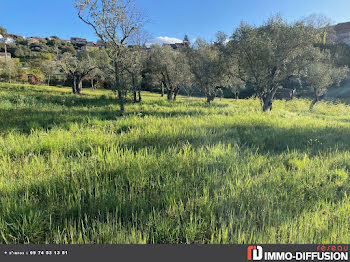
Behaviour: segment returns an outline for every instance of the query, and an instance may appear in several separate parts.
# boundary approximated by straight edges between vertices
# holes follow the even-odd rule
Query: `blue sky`
[[[218,30],[231,34],[242,20],[251,24],[259,25],[271,15],[280,12],[282,16],[291,21],[314,13],[326,15],[335,23],[350,21],[350,0],[247,0],[243,1],[233,0],[138,0],[139,7],[146,13],[151,21],[146,28],[152,37],[161,39],[176,38],[182,39],[186,33],[192,39],[200,37],[213,41]],[[71,36],[84,37],[93,40],[97,39],[92,30],[78,19],[74,7],[74,0],[0,0],[0,25],[6,28],[11,33],[27,36],[40,36],[44,37],[55,35],[68,40]]]

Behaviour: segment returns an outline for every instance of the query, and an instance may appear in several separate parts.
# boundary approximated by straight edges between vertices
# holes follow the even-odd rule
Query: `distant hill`
[[[38,59],[42,58],[50,54],[54,55],[61,54],[68,52],[75,54],[80,47],[74,45],[69,41],[61,39],[55,36],[47,37],[44,38],[40,37],[27,37],[21,36],[14,34],[9,34],[5,28],[0,27],[0,34],[5,38],[10,39],[15,41],[7,44],[7,52],[9,52],[13,58],[19,58],[23,62],[27,62]],[[0,52],[4,52],[4,45],[0,45]]]

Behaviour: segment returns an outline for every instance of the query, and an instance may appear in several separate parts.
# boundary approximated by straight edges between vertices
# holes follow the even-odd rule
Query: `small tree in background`
[[[141,46],[134,46],[130,47],[128,51],[127,60],[124,68],[129,75],[131,80],[132,89],[133,95],[133,99],[134,103],[141,102],[142,98],[141,95],[142,73],[144,67],[144,63],[145,55]],[[138,96],[137,98],[137,94],[138,92]]]
[[[222,87],[225,83],[224,74],[224,64],[223,57],[220,52],[218,46],[210,44],[200,39],[198,39],[193,48],[187,48],[186,52],[190,67],[190,70],[193,76],[194,80],[194,84],[199,86],[201,90],[206,96],[209,104],[214,100],[217,95],[218,89]]]
[[[135,30],[132,34],[130,38],[130,43],[133,43],[126,50],[124,69],[130,77],[131,83],[131,88],[133,95],[133,99],[134,103],[141,102],[142,98],[141,94],[141,90],[144,72],[147,57],[146,44],[150,37],[146,31]]]
[[[2,70],[0,72],[1,78],[6,81],[10,83],[14,81],[16,78],[21,72],[21,67],[22,67],[20,62],[19,59],[9,59],[1,61],[0,62],[0,68],[2,68]]]
[[[50,86],[51,77],[55,74],[58,73],[59,69],[58,65],[56,60],[45,60],[41,62],[40,68],[42,72],[43,72],[46,77],[47,81],[47,85]]]
[[[316,103],[327,93],[327,89],[333,85],[339,85],[342,80],[346,78],[348,71],[349,71],[347,67],[336,67],[333,63],[329,52],[316,50],[312,54],[312,59],[307,67],[302,71],[303,78],[306,83],[309,87],[312,92],[314,97],[312,102],[310,106],[310,111],[312,111]]]
[[[238,76],[238,70],[239,72],[238,63],[236,57],[232,54],[229,46],[227,45],[228,41],[228,36],[224,32],[220,31],[216,33],[216,41],[213,45],[220,51],[220,61],[221,65],[220,70],[222,70],[222,83],[225,87],[226,90],[230,90],[233,94],[236,100],[239,96],[240,90],[244,88],[246,84]],[[220,91],[223,97],[223,90]]]
[[[82,94],[82,83],[85,78],[89,76],[92,71],[105,66],[109,62],[105,52],[99,51],[94,52],[83,52],[78,56],[74,56],[69,53],[65,53],[59,60],[58,63],[61,68],[73,81],[72,88],[73,94]]]
[[[28,70],[28,73],[30,76],[28,80],[30,84],[36,85],[44,82],[45,76],[41,69],[38,67],[36,68],[32,68]]]
[[[168,46],[161,47],[157,45],[153,45],[149,57],[150,57],[148,65],[151,69],[151,71],[159,80],[163,85],[167,91],[167,96],[168,100],[176,100],[179,90],[183,87],[191,84],[192,78],[187,60],[184,52],[178,50],[174,50]]]
[[[99,84],[105,80],[105,75],[104,71],[99,68],[96,69],[90,72],[86,79],[90,81],[92,90],[96,90],[99,86]]]

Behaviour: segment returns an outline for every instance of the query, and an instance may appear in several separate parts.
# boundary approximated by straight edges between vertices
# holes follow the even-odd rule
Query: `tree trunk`
[[[120,112],[122,116],[123,115],[125,111],[124,100],[123,92],[122,91],[120,86],[119,77],[119,71],[118,64],[116,63],[114,63],[115,72],[116,88],[118,92],[118,96],[120,108]]]
[[[50,82],[51,78],[50,80],[51,76],[52,75],[48,75],[48,80],[47,85],[50,86]]]
[[[162,81],[161,84],[161,89],[162,93],[161,97],[164,97],[164,85]]]
[[[82,94],[82,87],[83,79],[81,78],[79,78],[78,85],[76,91],[77,94],[80,95]]]
[[[167,98],[170,102],[171,101],[173,97],[173,94],[171,90],[169,89],[168,91]]]
[[[73,76],[73,83],[72,90],[73,94],[76,94],[77,92],[77,81],[76,76]]]
[[[133,102],[135,103],[139,102],[137,100],[137,92],[135,86],[133,89]]]
[[[141,91],[141,87],[139,87],[138,92],[138,102],[140,103],[142,100]]]
[[[93,91],[95,89],[94,80],[92,77],[90,81],[91,81],[91,87]]]
[[[271,99],[267,97],[268,98],[263,98],[262,103],[263,104],[262,108],[263,112],[272,111],[272,99]]]
[[[173,100],[176,101],[177,96],[179,92],[179,89],[176,89],[174,92]]]
[[[211,93],[209,90],[206,95],[207,97],[207,103],[210,104],[211,104],[212,100],[213,102],[217,95],[217,93],[215,89],[214,93]]]
[[[123,92],[120,90],[118,90],[118,95],[120,106],[121,115],[122,113],[123,115],[125,111],[124,100]]]
[[[137,93],[136,82],[134,76],[132,76],[133,91],[133,102],[136,103],[137,103]]]
[[[319,98],[316,94],[314,98],[314,99],[311,104],[309,110],[311,112],[312,112],[315,105],[319,100]]]
[[[214,97],[209,95],[207,97],[207,103],[210,104],[211,104],[212,101],[214,101]]]
[[[261,97],[262,105],[262,110],[263,112],[272,111],[273,100],[276,93],[278,89],[277,87]]]

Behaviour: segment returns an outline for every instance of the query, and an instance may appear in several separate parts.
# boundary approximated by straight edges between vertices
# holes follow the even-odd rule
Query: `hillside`
[[[68,52],[74,54],[80,49],[81,45],[74,45],[69,41],[63,40],[55,36],[40,38],[42,37],[29,37],[29,38],[22,36],[8,33],[6,29],[0,26],[0,38],[6,38],[12,40],[7,45],[7,52],[10,53],[13,58],[19,58],[23,62],[32,62],[38,59],[47,59],[47,55],[50,54],[54,55],[58,54],[62,54]],[[0,52],[4,52],[4,45],[0,45]]]
[[[78,97],[70,94],[70,89],[47,87],[0,84],[0,243],[232,243],[349,243],[350,185],[349,181],[350,159],[350,107],[343,104],[319,103],[312,114],[308,110],[310,100],[276,101],[272,113],[262,113],[258,100],[218,100],[210,107],[201,99],[180,97],[178,102],[167,102],[155,94],[147,93],[142,104],[129,104],[124,118],[117,115],[118,107],[110,91],[86,91],[85,95]]]

